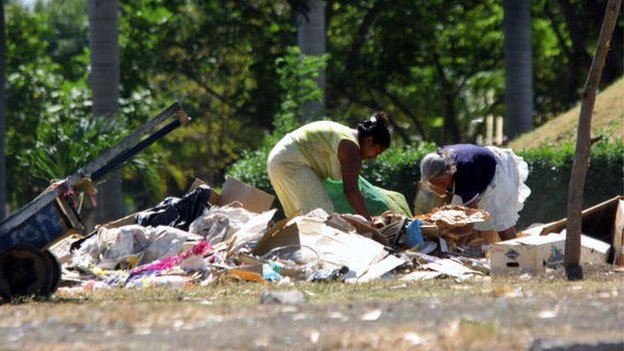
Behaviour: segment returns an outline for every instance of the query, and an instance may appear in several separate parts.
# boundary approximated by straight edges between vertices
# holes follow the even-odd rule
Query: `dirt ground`
[[[337,283],[305,283],[290,285],[236,283],[228,282],[199,287],[177,288],[117,289],[90,291],[60,290],[48,301],[29,301],[19,304],[5,304],[0,307],[1,350],[339,350],[528,350],[537,339],[574,343],[597,342],[624,343],[624,273],[607,266],[585,270],[585,280],[568,282],[561,271],[552,271],[544,277],[518,277],[492,278],[487,276],[461,281],[450,278],[405,283],[397,279],[387,279],[360,285]],[[264,291],[302,291],[307,301],[300,304],[260,304],[260,296]]]

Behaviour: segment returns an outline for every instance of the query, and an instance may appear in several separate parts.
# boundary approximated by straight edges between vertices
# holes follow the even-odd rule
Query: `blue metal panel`
[[[0,252],[11,246],[27,244],[40,249],[48,247],[50,243],[57,241],[64,234],[71,229],[65,219],[56,202],[50,203],[28,219],[18,227],[0,237]]]

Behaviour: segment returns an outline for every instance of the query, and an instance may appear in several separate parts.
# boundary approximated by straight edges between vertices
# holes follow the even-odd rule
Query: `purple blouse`
[[[454,183],[453,194],[461,197],[464,205],[470,203],[479,198],[486,189],[494,177],[497,164],[495,154],[489,149],[485,147],[471,144],[457,144],[443,147],[441,150],[449,155],[456,165],[456,172],[454,175]]]

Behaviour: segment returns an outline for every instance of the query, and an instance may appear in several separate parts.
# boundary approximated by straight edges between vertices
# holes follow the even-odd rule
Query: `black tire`
[[[54,269],[51,261],[43,251],[29,245],[17,245],[11,247],[0,253],[0,294],[4,300],[9,301],[20,298],[33,297],[43,297],[47,296],[51,285],[51,281]]]
[[[62,268],[60,263],[54,254],[53,254],[48,250],[44,250],[44,254],[48,259],[50,264],[51,272],[49,281],[48,288],[45,294],[45,297],[51,297],[57,290],[60,284],[62,275]]]

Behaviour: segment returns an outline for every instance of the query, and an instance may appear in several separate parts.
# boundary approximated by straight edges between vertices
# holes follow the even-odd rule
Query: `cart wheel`
[[[61,265],[54,254],[52,254],[49,250],[45,250],[44,253],[47,258],[48,258],[50,265],[51,270],[48,288],[45,294],[46,297],[49,297],[53,295],[59,287],[62,275],[62,269]]]
[[[0,254],[0,294],[4,299],[9,301],[21,297],[40,297],[47,296],[51,286],[50,282],[53,270],[52,263],[45,253],[38,249],[28,245],[17,245],[9,248]]]

